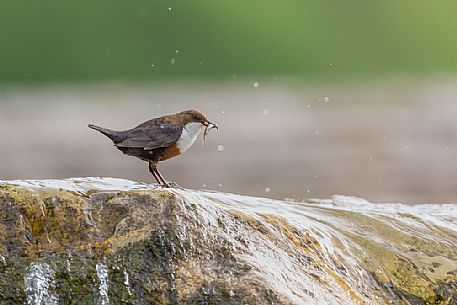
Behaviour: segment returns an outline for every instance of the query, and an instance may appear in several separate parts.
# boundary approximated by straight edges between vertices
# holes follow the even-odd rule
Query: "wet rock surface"
[[[373,204],[357,198],[336,196],[332,199],[299,202],[281,201],[214,192],[177,189],[163,189],[126,180],[109,178],[77,178],[62,180],[0,181],[0,304],[390,304],[457,304],[457,205],[425,205]]]

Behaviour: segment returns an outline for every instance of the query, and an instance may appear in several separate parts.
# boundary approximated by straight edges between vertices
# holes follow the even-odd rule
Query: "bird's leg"
[[[162,181],[163,185],[164,186],[168,188],[172,187],[170,185],[164,178],[157,168],[156,166],[155,171],[156,173]]]
[[[163,184],[156,172],[156,164],[150,162],[149,165],[149,170],[152,175],[153,175],[157,182],[161,185],[163,185]]]

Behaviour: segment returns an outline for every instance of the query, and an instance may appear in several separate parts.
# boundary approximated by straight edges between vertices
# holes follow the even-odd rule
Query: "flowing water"
[[[337,291],[342,289],[353,302],[371,302],[377,299],[418,302],[415,297],[419,296],[424,300],[432,300],[440,283],[446,279],[455,284],[457,268],[457,204],[427,204],[415,205],[393,204],[373,204],[362,199],[343,196],[335,196],[329,200],[312,200],[305,202],[289,202],[258,198],[247,198],[239,195],[204,192],[195,192],[194,196],[208,199],[208,206],[213,202],[228,210],[234,210],[254,219],[272,234],[273,238],[285,243],[290,250],[280,254],[264,244],[250,243],[253,255],[247,259],[264,271],[264,279],[298,303],[326,303],[323,299],[329,284]],[[313,271],[311,264],[303,264],[296,255],[302,251],[318,265]],[[457,290],[455,285],[449,287],[456,303]],[[321,281],[310,280],[317,275]]]
[[[27,299],[27,304],[31,305],[38,304],[47,304],[51,305],[58,304],[58,296],[52,291],[55,287],[54,272],[48,264],[43,263],[32,263],[29,267],[24,279],[26,289]]]
[[[376,204],[354,197],[336,196],[326,200],[315,199],[300,201],[286,200],[282,201],[217,192],[180,189],[166,190],[175,195],[187,220],[200,228],[204,241],[208,243],[217,242],[222,238],[230,244],[237,259],[249,265],[256,277],[293,304],[457,304],[457,204],[431,204],[409,205],[397,203]],[[95,190],[156,190],[156,186],[113,178],[77,178],[64,180],[8,181],[8,183],[34,188],[39,187],[61,188],[82,194]],[[31,263],[24,278],[28,304],[56,304],[59,297],[53,294],[55,283],[52,266]],[[99,296],[96,304],[110,304],[108,293],[110,278],[106,263],[102,260],[96,266],[97,277],[93,283],[98,286]],[[177,240],[195,242],[183,219]],[[119,268],[128,293],[132,295],[128,270]],[[176,219],[180,220],[177,212]]]

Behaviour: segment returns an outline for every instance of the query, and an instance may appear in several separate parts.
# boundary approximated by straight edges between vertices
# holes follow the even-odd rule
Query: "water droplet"
[[[172,11],[172,7],[168,7],[168,11]]]
[[[222,184],[217,185],[220,187],[222,187]]]
[[[225,114],[225,111],[223,110],[222,109],[221,114]]]
[[[179,53],[179,50],[177,49],[176,48],[175,53]]]
[[[217,150],[221,152],[224,151],[224,146],[222,145],[218,145]]]
[[[170,64],[173,65],[175,64],[176,60],[175,58],[171,58],[170,60]]]
[[[258,82],[254,82],[253,85],[254,88],[258,88],[259,87],[259,83]]]
[[[371,156],[368,158],[371,160],[373,160],[373,157]]]
[[[307,104],[307,105],[308,110],[311,106],[310,104]]]
[[[151,67],[155,67],[155,65],[153,64],[151,64]]]
[[[327,96],[324,97],[324,102],[326,102],[326,103],[330,101],[330,98]]]
[[[268,115],[269,114],[268,109],[264,109],[263,111],[263,115]]]
[[[272,190],[268,187],[266,187],[265,190],[266,193],[268,193]]]

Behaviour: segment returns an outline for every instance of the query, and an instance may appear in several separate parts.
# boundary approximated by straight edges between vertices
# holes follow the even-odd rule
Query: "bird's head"
[[[218,125],[215,123],[210,122],[206,117],[205,114],[200,111],[195,109],[190,109],[192,110],[187,110],[179,113],[177,114],[178,120],[182,125],[184,127],[185,127],[190,123],[192,123],[201,124],[201,128],[205,128],[204,135],[204,142],[206,138],[206,136],[211,129],[218,129]]]

